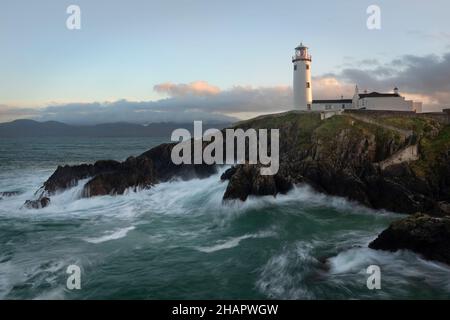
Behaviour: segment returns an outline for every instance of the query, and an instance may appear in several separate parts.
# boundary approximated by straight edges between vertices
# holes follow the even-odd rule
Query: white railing
[[[312,56],[310,55],[296,55],[292,56],[292,58],[293,61],[298,60],[307,60],[311,61],[312,60]]]

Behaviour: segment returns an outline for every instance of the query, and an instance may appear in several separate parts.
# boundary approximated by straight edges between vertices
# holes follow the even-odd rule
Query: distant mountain
[[[116,123],[109,123],[94,125],[70,125],[55,121],[40,122],[32,120],[17,120],[7,123],[0,123],[0,137],[50,137],[54,136],[89,137],[163,137],[169,137],[174,129],[183,128],[193,131],[193,123],[154,123],[146,125],[142,125],[122,122]],[[221,129],[230,125],[229,123],[208,123],[210,124],[203,123],[203,130],[211,128]]]

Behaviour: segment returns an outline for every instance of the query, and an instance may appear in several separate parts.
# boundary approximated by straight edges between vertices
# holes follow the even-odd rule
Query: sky
[[[249,117],[262,113],[292,109],[292,56],[296,46],[302,41],[309,46],[312,55],[313,99],[335,98],[352,95],[355,84],[364,90],[390,91],[396,85],[406,97],[421,100],[429,110],[450,107],[450,2],[446,0],[423,1],[419,0],[317,0],[313,1],[291,0],[114,0],[43,0],[37,1],[15,0],[0,0],[0,122],[23,118],[42,120],[57,120],[71,123],[188,121],[201,119],[218,121]],[[81,8],[81,30],[70,30],[66,27],[67,7],[74,4]],[[369,30],[366,25],[368,6],[376,4],[381,8],[381,30]]]

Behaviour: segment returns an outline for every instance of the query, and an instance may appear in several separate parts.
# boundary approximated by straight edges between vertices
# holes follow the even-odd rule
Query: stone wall
[[[419,159],[418,145],[410,145],[392,155],[392,156],[379,163],[381,169],[383,170],[388,167],[396,164],[400,164],[404,162],[406,162],[415,161]]]

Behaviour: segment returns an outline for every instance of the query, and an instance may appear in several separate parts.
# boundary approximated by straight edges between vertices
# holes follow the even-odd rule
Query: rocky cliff
[[[405,213],[423,212],[438,215],[450,214],[450,126],[443,125],[432,119],[395,116],[376,120],[367,121],[345,114],[321,121],[319,114],[291,112],[286,114],[265,116],[239,123],[233,128],[276,129],[280,129],[280,170],[275,176],[260,176],[257,165],[239,164],[225,173],[222,179],[230,181],[223,199],[245,199],[250,195],[274,195],[288,191],[294,184],[307,183],[320,192],[348,198],[373,208]],[[40,197],[50,197],[55,193],[74,186],[81,180],[89,179],[84,188],[83,196],[88,197],[109,194],[121,194],[128,188],[148,188],[155,184],[176,177],[186,179],[197,177],[206,177],[216,172],[216,167],[212,165],[174,165],[170,157],[174,143],[159,145],[137,157],[131,157],[123,162],[107,160],[73,166],[60,166],[44,184]],[[409,150],[415,154],[408,157]]]
[[[440,217],[432,217],[422,214],[416,214],[409,217],[392,223],[390,227],[381,233],[374,241],[370,243],[369,247],[373,249],[396,251],[402,249],[408,249],[421,254],[424,258],[438,261],[450,264],[450,216]]]
[[[373,208],[405,213],[425,212],[435,215],[449,214],[448,205],[450,198],[450,128],[431,119],[421,118],[403,118],[399,116],[368,122],[345,114],[321,121],[317,114],[304,114],[290,113],[280,116],[270,116],[237,124],[242,128],[280,128],[280,168],[278,174],[271,179],[258,177],[258,170],[254,170],[252,174],[245,174],[250,170],[244,165],[240,165],[223,178],[230,181],[225,195],[225,199],[238,198],[244,200],[248,195],[275,194],[286,191],[287,186],[299,183],[306,183],[314,187],[317,191],[348,198]]]
[[[432,118],[411,116],[403,117],[398,113],[380,118],[371,117],[371,113],[354,115],[345,113],[322,121],[318,113],[289,112],[284,114],[264,116],[236,124],[233,128],[250,129],[280,129],[280,168],[275,176],[260,176],[259,165],[242,164],[233,167],[222,174],[222,180],[229,182],[223,200],[246,200],[249,195],[275,195],[289,191],[296,184],[306,183],[320,192],[347,198],[372,208],[412,214],[420,211],[436,217],[450,215],[450,125],[442,123]],[[44,184],[38,198],[27,202],[26,207],[39,208],[48,205],[53,194],[74,186],[82,180],[88,179],[83,188],[83,197],[122,194],[128,189],[149,188],[158,183],[175,178],[189,179],[195,177],[206,177],[216,172],[216,167],[212,165],[174,165],[171,160],[171,151],[175,144],[162,144],[136,157],[131,157],[124,162],[102,161],[92,164],[59,167]],[[437,227],[437,220],[428,220],[420,218],[416,224],[407,221],[399,227],[394,225],[372,244],[372,248],[392,250],[404,248],[419,251],[429,258],[442,257],[441,261],[449,262],[447,254],[429,252],[427,244],[423,245],[420,239],[415,238],[415,231]],[[444,231],[427,233],[424,237],[430,239],[436,235],[445,241],[448,248],[448,222]]]

